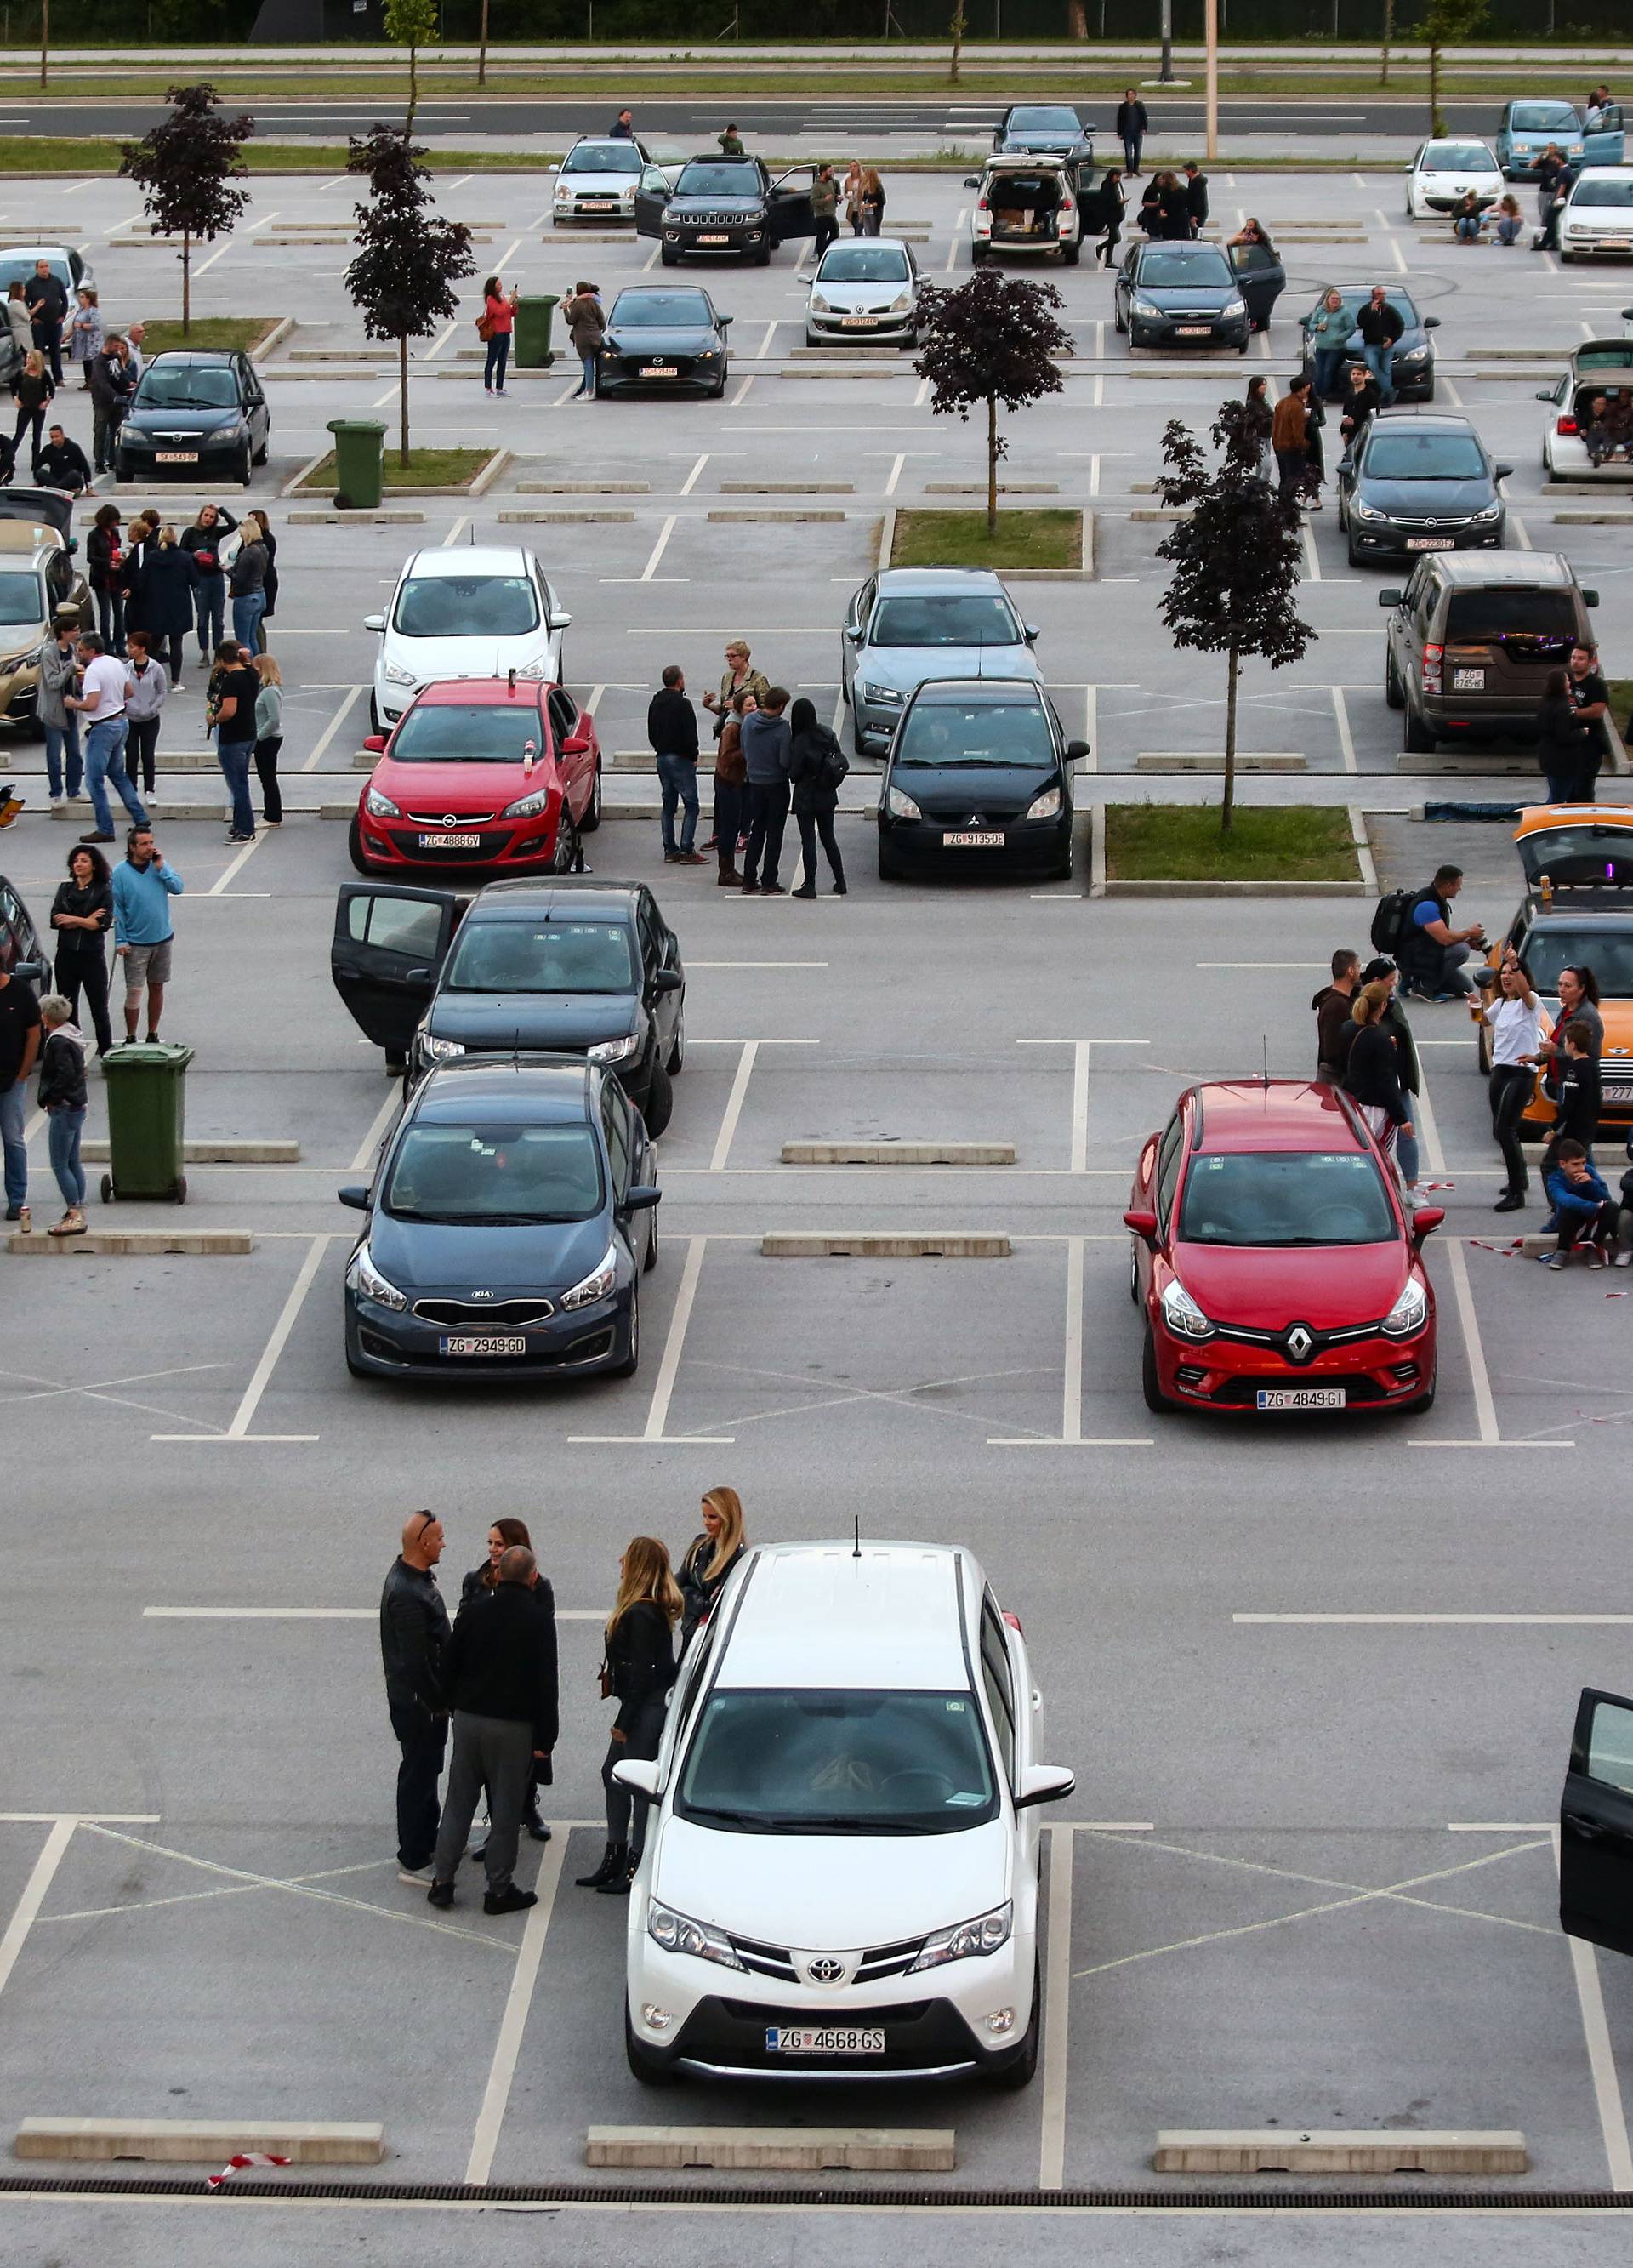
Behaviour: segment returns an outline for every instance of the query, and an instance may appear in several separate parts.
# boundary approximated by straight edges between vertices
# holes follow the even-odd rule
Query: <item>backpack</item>
[[[848,760],[836,742],[824,752],[817,777],[818,785],[836,793],[848,776],[850,768]]]
[[[1413,907],[1426,895],[1422,889],[1397,890],[1384,895],[1379,901],[1371,924],[1370,939],[1375,951],[1398,960],[1401,949],[1411,935]]]

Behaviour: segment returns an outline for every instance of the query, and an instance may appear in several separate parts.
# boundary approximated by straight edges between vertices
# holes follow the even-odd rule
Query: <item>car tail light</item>
[[[1556,420],[1556,434],[1563,437],[1572,437],[1578,435],[1578,428],[1574,416],[1563,414]]]
[[[1002,1616],[1004,1623],[1018,1632],[1024,1636],[1023,1626],[1019,1616],[1010,1610],[1004,1610]]]
[[[989,210],[989,201],[983,195],[978,201],[976,210],[980,211],[986,211]]]
[[[1059,209],[1062,213],[1070,214],[1075,209],[1070,199],[1063,201]]]
[[[1423,666],[1424,690],[1438,695],[1442,691],[1442,668],[1444,647],[1441,644],[1427,643],[1424,647]]]

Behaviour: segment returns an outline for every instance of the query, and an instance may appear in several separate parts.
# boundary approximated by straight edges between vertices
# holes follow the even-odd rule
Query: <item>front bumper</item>
[[[662,243],[672,251],[682,254],[699,254],[726,257],[755,254],[769,244],[769,222],[763,218],[695,228],[688,224],[665,222],[662,225]]]
[[[634,222],[634,196],[632,191],[627,197],[599,198],[588,192],[574,195],[570,200],[557,200],[553,209],[553,221],[557,225],[570,222],[598,223]]]
[[[967,830],[938,819],[911,821],[881,814],[878,822],[880,847],[899,863],[940,874],[985,875],[997,873],[1048,876],[1070,862],[1073,815],[1065,810],[1058,817],[1036,821],[1016,818],[996,821],[982,832],[1003,833],[1002,847],[979,848],[945,847],[943,836]]]
[[[1275,1347],[1252,1345],[1217,1336],[1202,1343],[1178,1339],[1159,1322],[1152,1327],[1159,1375],[1163,1391],[1179,1403],[1237,1415],[1270,1416],[1257,1410],[1255,1397],[1260,1388],[1345,1388],[1345,1411],[1381,1410],[1417,1399],[1434,1383],[1436,1366],[1436,1331],[1432,1318],[1417,1335],[1397,1340],[1379,1333],[1321,1350],[1305,1364],[1293,1365]]]
[[[1210,319],[1182,313],[1154,319],[1137,317],[1131,313],[1129,319],[1129,336],[1131,348],[1170,347],[1201,350],[1211,345],[1245,349],[1250,335],[1250,317],[1245,313],[1239,317]]]
[[[1362,520],[1351,506],[1349,512],[1349,535],[1357,553],[1385,558],[1415,558],[1431,552],[1503,547],[1506,519],[1433,528],[1382,519]]]
[[[347,1288],[344,1295],[347,1354],[357,1368],[379,1377],[434,1379],[438,1382],[529,1382],[556,1375],[589,1375],[611,1367],[629,1353],[630,1285],[625,1282],[600,1303],[564,1313],[558,1310],[547,1320],[516,1331],[497,1322],[487,1327],[499,1336],[524,1337],[527,1351],[521,1357],[459,1357],[442,1353],[441,1340],[479,1327],[467,1323],[454,1327],[423,1319],[411,1312],[387,1309]],[[415,1298],[424,1300],[436,1295],[420,1291]]]
[[[358,823],[360,846],[368,863],[383,870],[423,871],[495,868],[533,870],[550,868],[556,858],[558,813],[515,821],[492,820],[454,831],[477,835],[479,847],[445,850],[436,843],[422,843],[422,836],[437,832],[418,827],[409,819],[383,820],[369,814],[359,805]]]
[[[598,366],[597,390],[600,394],[638,390],[654,393],[673,392],[689,387],[716,390],[725,383],[728,365],[724,353],[707,358],[701,356],[679,354],[642,357],[602,355]],[[654,365],[673,372],[673,376],[649,376],[644,373]]]
[[[239,467],[251,442],[243,432],[228,440],[204,436],[157,443],[121,429],[114,446],[115,469],[121,478],[131,474],[157,480],[173,477],[186,482],[195,481],[211,469],[222,471]]]
[[[807,308],[806,325],[810,333],[837,342],[910,342],[916,335],[916,317],[914,310],[869,314],[860,318],[834,311],[824,313]]]
[[[1579,258],[1594,257],[1626,259],[1633,255],[1633,211],[1629,211],[1628,227],[1614,237],[1583,237],[1561,230],[1560,252]]]

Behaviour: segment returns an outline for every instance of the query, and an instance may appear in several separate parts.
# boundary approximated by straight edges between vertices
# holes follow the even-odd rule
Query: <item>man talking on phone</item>
[[[112,880],[115,955],[124,965],[126,1043],[136,1041],[144,989],[147,996],[147,1042],[157,1042],[166,985],[170,976],[173,936],[168,900],[183,893],[183,880],[158,850],[148,823],[132,825],[127,835],[127,858],[114,872]]]

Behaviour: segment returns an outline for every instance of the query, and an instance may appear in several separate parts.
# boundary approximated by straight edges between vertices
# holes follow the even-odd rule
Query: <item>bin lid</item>
[[[373,419],[351,417],[342,417],[327,422],[326,429],[334,434],[351,433],[383,436],[386,430],[384,422]]]
[[[518,308],[524,306],[539,306],[553,308],[560,304],[563,295],[552,293],[519,293],[517,300]]]
[[[127,1042],[115,1046],[101,1059],[105,1076],[114,1077],[137,1070],[169,1071],[179,1074],[192,1061],[195,1050],[185,1045],[157,1042]]]

